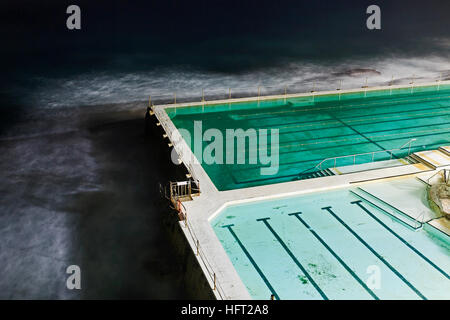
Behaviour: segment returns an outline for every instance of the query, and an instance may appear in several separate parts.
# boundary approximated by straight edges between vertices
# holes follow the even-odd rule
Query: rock
[[[356,68],[352,69],[344,70],[342,71],[333,73],[333,75],[340,76],[346,76],[357,77],[365,75],[369,76],[374,75],[381,75],[381,72],[378,71],[374,69],[362,68]]]
[[[450,219],[450,187],[443,182],[439,182],[431,186],[428,193],[430,202],[432,201],[431,205],[434,207],[433,204],[438,207],[441,214],[446,216],[446,218]]]

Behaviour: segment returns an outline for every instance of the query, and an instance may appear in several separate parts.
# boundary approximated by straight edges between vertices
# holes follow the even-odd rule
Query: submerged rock
[[[339,76],[349,76],[356,77],[364,75],[370,76],[371,75],[381,75],[381,72],[378,71],[374,69],[362,68],[353,68],[355,69],[350,69],[339,72],[334,73],[334,75]]]

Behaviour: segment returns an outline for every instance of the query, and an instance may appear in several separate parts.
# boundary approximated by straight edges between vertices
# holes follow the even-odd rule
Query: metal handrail
[[[427,184],[430,185],[429,181],[435,176],[443,171],[444,170],[440,170],[436,172],[431,176],[427,179]]]
[[[172,209],[176,210],[181,214],[181,218],[183,223],[196,247],[196,254],[203,263],[209,276],[211,283],[212,290],[216,292],[222,300],[226,299],[225,291],[222,286],[212,265],[207,258],[205,253],[200,245],[200,242],[194,231],[192,226],[189,222],[187,214],[187,209],[181,201],[177,201],[176,205],[173,207],[171,206]],[[164,196],[168,199],[166,192],[164,192]],[[162,191],[162,187],[160,183],[160,192]]]
[[[300,173],[301,174],[305,173],[311,170],[313,170],[313,171],[317,169],[322,170],[322,164],[330,160],[334,160],[334,164],[333,168],[337,167],[336,166],[337,159],[354,157],[354,164],[356,164],[356,157],[359,156],[365,155],[372,154],[372,163],[374,160],[374,155],[377,153],[382,153],[387,152],[391,154],[390,159],[392,159],[393,153],[395,151],[399,151],[403,149],[406,145],[409,145],[408,151],[408,155],[410,155],[411,145],[412,142],[417,140],[416,138],[412,138],[407,142],[400,147],[395,149],[385,150],[381,150],[363,153],[347,155],[343,156],[338,156],[334,157],[326,158],[321,161],[315,166],[309,169],[305,170]]]
[[[197,237],[190,223],[188,222],[187,215],[185,215],[184,224],[190,235],[196,247],[196,254],[202,261],[207,271],[209,276],[212,283],[212,289],[217,292],[221,299],[224,300],[226,296],[224,290],[221,285],[219,280],[217,279],[217,275],[203,250]]]
[[[232,95],[232,91],[239,96],[245,95],[245,97],[268,97],[273,94],[282,96],[302,93],[313,93],[313,101],[314,99],[314,92],[316,92],[316,82],[312,82],[312,90],[300,90],[299,86],[294,84],[277,85],[275,84],[266,86],[266,85],[259,84],[254,86],[247,86],[231,88],[202,88],[198,90],[200,96],[194,95],[190,95],[183,98],[191,102],[198,102],[197,98],[200,98],[200,103],[206,102],[206,95],[211,95],[213,96],[222,95],[228,99],[237,98]],[[152,94],[151,97],[152,97],[151,101],[158,100],[163,100],[168,101],[163,104],[177,104],[177,93],[166,91],[159,94]],[[369,86],[367,78],[363,86],[364,90],[365,96],[368,88],[379,87],[393,87],[394,77],[390,80],[386,86],[383,81],[379,81],[373,86]],[[423,84],[424,85],[432,85],[432,79],[419,83],[414,81],[402,84],[399,85],[405,88],[410,87],[412,93],[415,86]],[[442,73],[439,78],[435,80],[435,86],[439,92],[442,82],[447,83],[449,82],[442,80]],[[343,89],[341,81],[339,87],[335,91],[340,91]],[[334,90],[330,89],[327,90],[325,86],[323,86],[323,90],[328,91],[334,91]],[[397,80],[403,81],[406,78],[401,78]],[[192,92],[192,90],[185,89],[187,91]],[[274,92],[281,92],[277,94]],[[266,93],[264,95],[262,91]]]

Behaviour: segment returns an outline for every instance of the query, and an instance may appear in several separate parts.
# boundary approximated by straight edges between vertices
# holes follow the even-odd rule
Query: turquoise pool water
[[[319,96],[310,96],[297,98],[215,105],[172,108],[166,110],[176,127],[186,129],[194,137],[194,121],[202,121],[203,132],[211,128],[217,129],[225,135],[226,129],[279,129],[279,171],[271,175],[261,175],[261,167],[269,166],[259,161],[255,164],[249,164],[249,146],[247,142],[245,149],[238,152],[236,142],[234,146],[234,154],[244,154],[246,158],[245,164],[239,164],[235,160],[233,164],[202,163],[203,167],[219,190],[227,190],[297,180],[300,173],[311,169],[325,158],[376,151],[383,152],[376,154],[374,160],[385,160],[390,158],[390,154],[383,151],[399,147],[413,138],[417,139],[412,146],[411,151],[417,151],[436,148],[442,145],[448,145],[450,138],[450,85],[442,86],[420,87],[391,90],[386,90]],[[353,164],[353,159],[348,158],[337,161],[337,166]],[[372,162],[372,156],[357,158],[357,163]],[[409,152],[407,148],[394,154],[395,157],[403,157]],[[193,147],[192,141],[185,135],[186,142]],[[203,149],[211,142],[203,141]],[[262,147],[258,140],[257,150]],[[325,165],[332,166],[331,162]]]
[[[447,236],[423,228],[415,231],[393,220],[390,216],[353,194],[349,188],[341,190],[238,205],[228,207],[211,221],[211,225],[243,282],[254,299],[269,299],[272,293],[278,299],[450,299],[450,242]]]

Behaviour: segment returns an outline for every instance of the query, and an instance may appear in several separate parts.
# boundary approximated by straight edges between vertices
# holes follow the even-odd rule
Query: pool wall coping
[[[319,96],[336,95],[350,93],[369,92],[376,91],[414,88],[421,87],[428,87],[444,85],[450,85],[450,80],[444,80],[440,81],[438,80],[434,82],[415,83],[410,85],[398,84],[400,85],[394,85],[365,87],[350,89],[305,92],[301,93],[296,93],[276,95],[268,95],[239,98],[208,100],[192,102],[163,104],[151,106],[154,108],[177,108],[197,106],[212,106],[220,104],[228,104],[246,102],[269,100],[276,100],[312,96],[316,97]]]

